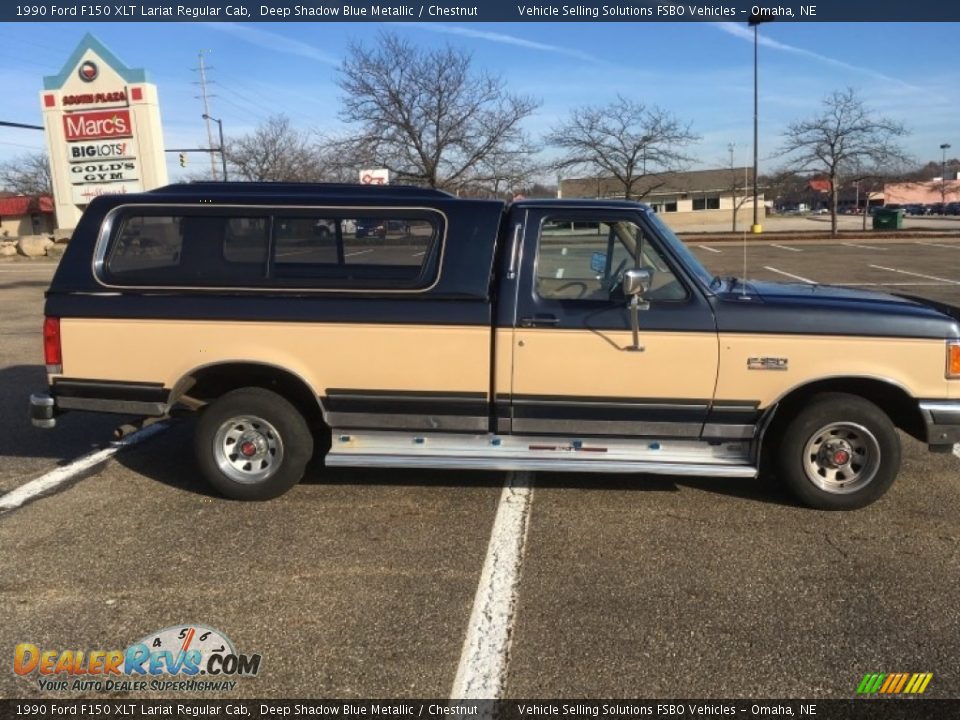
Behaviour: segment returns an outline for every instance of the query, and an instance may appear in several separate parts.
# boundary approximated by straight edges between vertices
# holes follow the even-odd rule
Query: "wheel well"
[[[258,387],[272,391],[282,396],[293,404],[311,424],[323,422],[323,410],[318,397],[306,382],[292,373],[277,367],[256,363],[224,363],[204,367],[193,371],[179,381],[170,394],[170,405],[187,397],[204,405],[228,392],[245,387]]]
[[[833,378],[826,380],[816,381],[792,390],[777,403],[770,430],[775,433],[804,405],[816,394],[827,392],[837,392],[859,396],[873,403],[883,410],[897,427],[918,440],[926,443],[926,427],[916,400],[900,387],[884,381],[866,378]]]

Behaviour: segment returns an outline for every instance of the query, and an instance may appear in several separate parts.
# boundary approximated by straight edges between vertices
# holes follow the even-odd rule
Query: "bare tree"
[[[565,155],[555,164],[558,170],[580,168],[596,175],[607,174],[623,184],[625,199],[640,199],[663,184],[660,179],[665,173],[679,171],[692,160],[680,151],[700,138],[692,133],[690,124],[685,124],[660,107],[646,106],[618,95],[618,99],[605,106],[584,106],[573,110],[568,120],[551,131],[546,142],[563,150]]]
[[[732,202],[732,232],[736,232],[738,213],[743,206],[751,197],[748,192],[750,187],[748,171],[752,175],[752,171],[736,167],[734,161],[734,146],[731,142],[728,146],[729,160],[727,167],[727,188],[731,194]]]
[[[225,141],[225,155],[235,174],[245,181],[275,181],[304,182],[325,180],[324,169],[321,154],[307,132],[294,128],[285,114],[270,117],[256,128],[253,133]]]
[[[456,49],[422,50],[391,33],[383,33],[373,49],[354,43],[341,67],[338,83],[344,94],[341,119],[360,128],[349,154],[363,163],[386,168],[400,180],[454,191],[469,185],[488,184],[510,174],[503,167],[519,168],[537,150],[522,131],[521,124],[540,104],[532,98],[507,93],[503,79],[472,68],[472,56]]]
[[[12,192],[22,195],[52,195],[53,186],[49,160],[45,152],[37,152],[16,157],[0,169],[0,187]]]
[[[909,160],[896,141],[908,133],[904,125],[891,119],[873,115],[851,87],[842,91],[835,91],[823,100],[823,113],[812,118],[792,123],[784,134],[785,141],[780,154],[791,156],[795,169],[819,172],[826,176],[830,184],[831,235],[837,237],[837,201],[840,184],[859,166],[867,165],[888,170]]]

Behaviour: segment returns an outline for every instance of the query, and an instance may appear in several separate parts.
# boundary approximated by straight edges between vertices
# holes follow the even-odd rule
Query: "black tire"
[[[781,433],[779,447],[774,448],[777,475],[800,501],[813,508],[825,510],[849,510],[865,507],[880,498],[894,482],[900,467],[900,441],[893,423],[883,410],[862,397],[841,393],[825,393],[816,396],[790,419]]]
[[[307,463],[312,458],[314,438],[302,414],[285,398],[266,389],[251,387],[232,391],[215,400],[201,414],[195,430],[195,452],[200,468],[210,484],[225,496],[240,500],[266,500],[280,496],[301,480]]]

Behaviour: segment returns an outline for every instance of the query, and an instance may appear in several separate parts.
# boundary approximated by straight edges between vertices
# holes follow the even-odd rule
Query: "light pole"
[[[945,162],[946,150],[951,148],[951,144],[944,143],[939,146],[942,152],[941,173],[941,203],[945,205],[946,185],[947,180],[945,170]]]
[[[754,46],[753,63],[754,85],[753,132],[753,222],[751,230],[752,234],[759,234],[763,231],[759,219],[758,194],[758,43],[758,25],[764,22],[768,22],[773,19],[757,14],[752,14],[748,21],[748,25],[754,28]]]
[[[221,156],[223,179],[226,183],[228,179],[227,166],[224,149],[224,140],[222,122],[221,120],[205,114],[202,115],[203,119],[210,120],[217,122],[219,134],[219,152]]]

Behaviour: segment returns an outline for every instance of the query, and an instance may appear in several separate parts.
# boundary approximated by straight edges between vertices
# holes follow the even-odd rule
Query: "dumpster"
[[[901,229],[903,221],[904,209],[895,209],[879,208],[874,211],[872,226],[874,230],[894,230]]]

